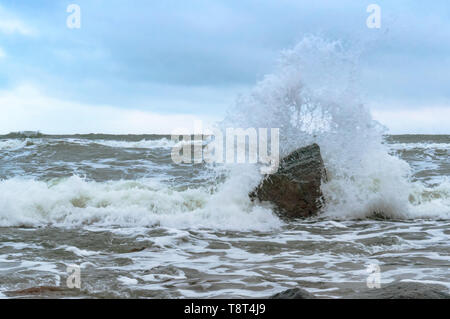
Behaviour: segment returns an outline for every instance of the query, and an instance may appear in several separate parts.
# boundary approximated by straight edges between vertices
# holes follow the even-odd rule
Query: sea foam
[[[280,227],[282,223],[269,208],[252,205],[247,195],[250,190],[248,186],[256,183],[249,181],[258,175],[246,172],[236,173],[240,180],[232,177],[220,186],[213,194],[210,189],[201,187],[182,191],[173,189],[163,184],[147,179],[131,181],[120,181],[102,182],[88,181],[76,176],[65,179],[52,180],[48,182],[16,178],[0,181],[0,227],[16,226],[43,226],[48,225],[64,227],[79,227],[85,225],[130,227],[139,226],[149,227],[156,226],[179,228],[209,228],[243,230],[265,230]]]

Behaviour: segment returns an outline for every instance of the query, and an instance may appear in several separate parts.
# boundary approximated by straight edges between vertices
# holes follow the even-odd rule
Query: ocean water
[[[342,298],[366,288],[371,269],[378,269],[382,285],[395,281],[413,281],[442,284],[450,290],[450,136],[389,136],[382,125],[373,120],[358,79],[360,50],[345,47],[341,42],[307,36],[294,47],[281,53],[277,66],[248,92],[239,96],[217,128],[279,128],[280,155],[284,156],[299,147],[314,143],[319,143],[329,181],[321,185],[326,205],[318,217],[295,221],[282,221],[266,203],[252,203],[247,195],[261,180],[258,165],[174,164],[170,155],[174,144],[168,136],[132,136],[91,135],[23,137],[11,135],[0,137],[0,297],[15,297],[12,292],[39,286],[60,287],[60,290],[43,293],[57,297],[240,298],[267,297],[290,287],[301,287],[321,297]],[[72,265],[80,267],[81,289],[69,289],[67,267]]]
[[[450,136],[385,136],[383,143],[392,157],[407,164],[412,169],[408,179],[409,193],[404,204],[401,191],[385,199],[383,189],[361,187],[353,202],[334,202],[339,195],[346,196],[336,185],[349,186],[348,181],[331,172],[331,181],[323,186],[329,204],[319,217],[289,222],[280,220],[267,205],[251,203],[246,194],[258,181],[257,170],[245,165],[229,167],[172,163],[170,154],[173,144],[167,136],[135,136],[82,135],[35,138],[0,138],[0,293],[4,297],[15,297],[8,292],[39,286],[61,287],[61,291],[49,293],[54,297],[84,297],[213,298],[266,297],[290,287],[302,287],[320,296],[335,298],[345,297],[366,287],[368,265],[380,265],[381,285],[394,281],[414,281],[443,284],[450,290]],[[81,289],[68,289],[66,282],[68,265],[79,265],[81,272]],[[389,182],[403,186],[404,181],[396,181],[388,171]],[[326,165],[332,166],[324,155]],[[373,214],[384,210],[387,214]]]

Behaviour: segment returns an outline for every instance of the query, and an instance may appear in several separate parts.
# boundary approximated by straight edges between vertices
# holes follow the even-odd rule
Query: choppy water
[[[199,298],[267,297],[286,288],[299,286],[319,295],[329,297],[344,297],[366,287],[367,265],[374,264],[380,265],[382,284],[397,280],[407,280],[444,284],[450,289],[450,159],[450,136],[388,136],[385,140],[392,154],[408,161],[413,171],[410,177],[413,192],[408,196],[412,209],[417,209],[415,217],[383,219],[349,218],[344,210],[341,218],[324,213],[320,218],[291,222],[280,221],[268,207],[252,204],[246,195],[256,182],[248,167],[228,169],[201,165],[176,165],[171,161],[170,151],[173,144],[166,136],[98,136],[66,136],[31,139],[0,139],[0,296],[14,296],[8,292],[38,286],[58,286],[63,290],[50,293],[53,297],[143,297],[166,298],[190,297]],[[81,266],[81,289],[66,288],[67,266],[73,264]]]

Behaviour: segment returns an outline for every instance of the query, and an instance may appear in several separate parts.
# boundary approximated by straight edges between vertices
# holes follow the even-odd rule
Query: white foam
[[[26,146],[27,145],[27,141],[26,140],[10,139],[6,139],[8,140],[0,140],[0,151],[5,150],[17,150],[22,148]]]
[[[52,225],[68,227],[72,226],[91,225],[147,226],[158,225],[176,228],[189,228],[250,229],[269,229],[278,227],[282,224],[269,209],[252,205],[248,197],[248,193],[255,181],[255,175],[240,172],[239,179],[231,178],[219,186],[219,190],[212,194],[209,189],[202,188],[179,191],[174,190],[165,185],[149,180],[106,182],[88,182],[76,176],[58,181],[46,182],[16,178],[0,182],[0,226],[33,225]],[[253,183],[248,181],[253,178]]]
[[[125,276],[121,276],[117,278],[120,282],[126,285],[134,285],[138,284],[138,280],[133,278],[130,278]]]
[[[55,249],[63,249],[69,252],[71,252],[75,254],[76,255],[83,257],[96,255],[98,254],[97,252],[81,249],[78,248],[74,246],[63,245],[63,246],[58,247]]]
[[[412,150],[416,149],[425,150],[450,150],[450,143],[396,143],[392,144],[388,144],[389,149],[398,151],[401,150]]]
[[[144,139],[140,141],[133,141],[135,142],[127,141],[105,140],[99,140],[89,141],[91,142],[102,145],[117,148],[136,148],[147,149],[166,148],[170,148],[175,146],[175,142],[165,138],[154,140],[146,140]]]

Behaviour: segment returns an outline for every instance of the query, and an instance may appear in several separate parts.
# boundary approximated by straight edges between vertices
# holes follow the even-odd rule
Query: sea
[[[169,136],[149,135],[111,135],[93,134],[86,135],[0,138],[0,296],[4,298],[15,297],[37,297],[31,293],[13,294],[24,289],[39,287],[58,287],[38,295],[61,298],[265,298],[289,288],[300,287],[323,298],[344,298],[367,287],[368,280],[377,274],[381,286],[390,282],[409,281],[444,285],[450,290],[450,135],[385,135],[382,142],[391,157],[409,167],[407,194],[393,191],[405,182],[393,179],[388,165],[386,175],[391,186],[385,194],[379,181],[349,198],[336,186],[337,181],[346,187],[359,187],[353,176],[345,180],[331,172],[329,182],[322,187],[329,204],[317,217],[301,220],[286,220],[279,217],[269,205],[251,202],[247,194],[259,181],[258,171],[247,165],[224,166],[205,164],[175,164],[170,155],[175,143]],[[74,287],[73,276],[77,272],[79,277],[78,287]],[[337,197],[347,198],[342,202],[335,202]]]
[[[12,134],[0,136],[0,297],[111,298],[265,298],[289,288],[300,287],[321,298],[346,298],[365,289],[376,289],[392,282],[416,282],[441,285],[450,290],[450,135],[388,135],[389,131],[372,117],[367,101],[375,101],[366,92],[359,65],[364,57],[362,49],[348,47],[342,42],[309,35],[292,48],[281,52],[277,65],[252,88],[237,97],[220,123],[213,124],[221,131],[230,128],[279,129],[278,151],[281,158],[302,146],[318,143],[328,176],[321,186],[324,204],[319,215],[307,219],[287,220],[277,215],[270,203],[251,202],[248,195],[262,180],[259,164],[233,163],[175,163],[170,154],[179,142],[166,135],[116,135],[98,134],[76,135]]]

